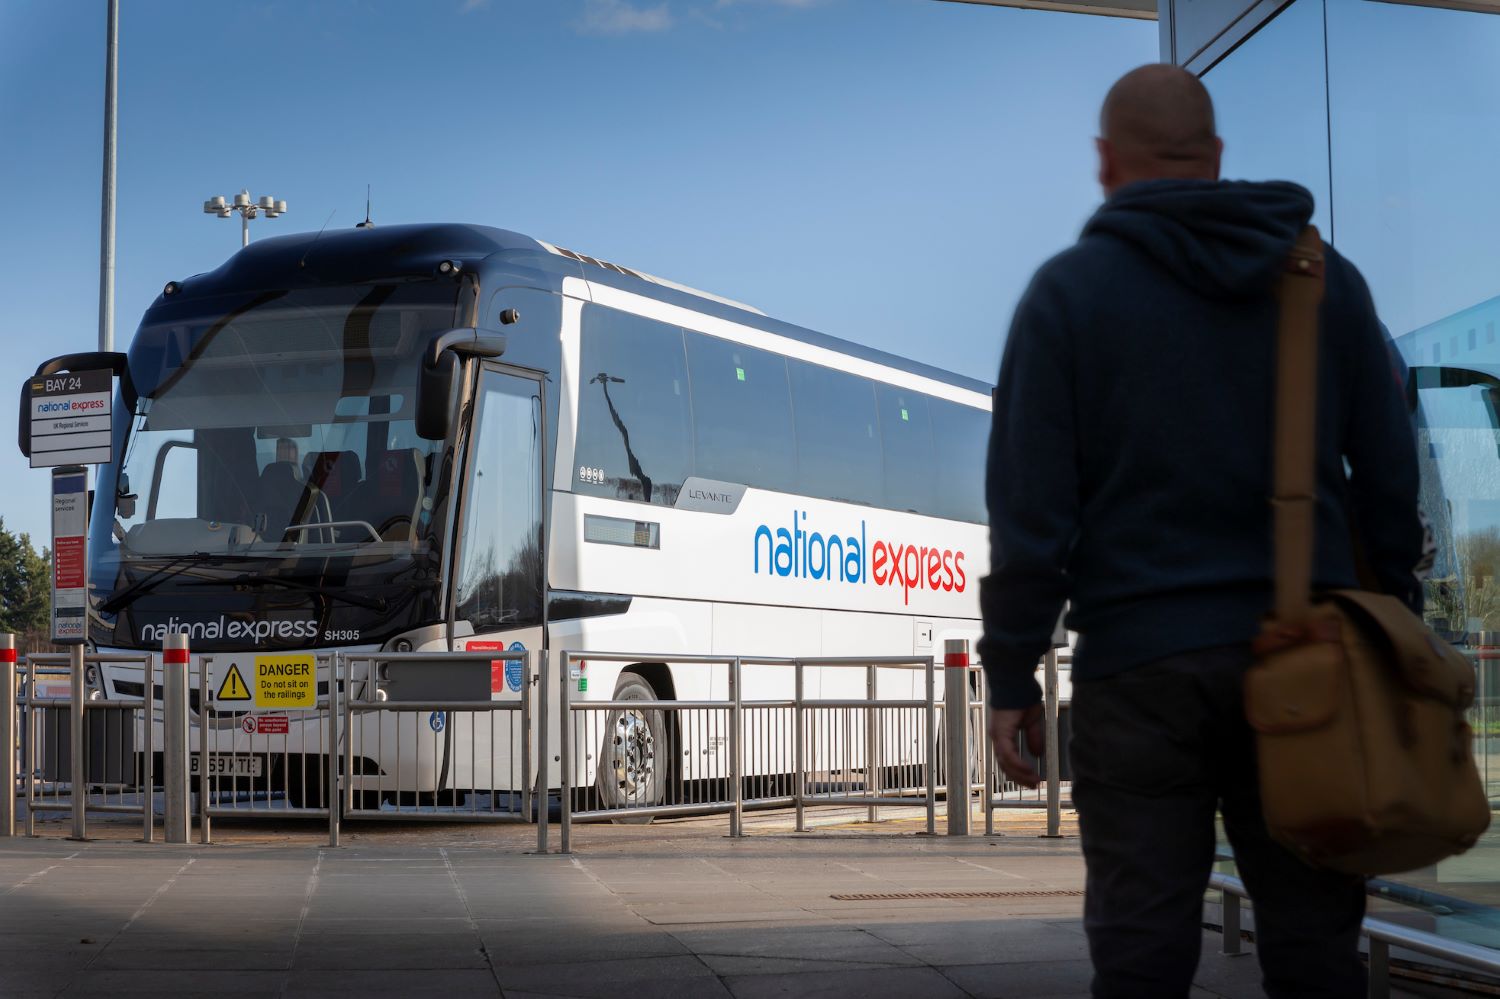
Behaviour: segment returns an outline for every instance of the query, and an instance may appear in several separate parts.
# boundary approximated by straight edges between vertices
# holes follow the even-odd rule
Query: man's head
[[[1194,74],[1177,67],[1153,63],[1133,70],[1116,82],[1106,97],[1101,111],[1100,136],[1096,141],[1100,159],[1099,178],[1107,197],[1129,183],[1154,179],[1218,179],[1222,144],[1216,133],[1213,106],[1207,90]]]

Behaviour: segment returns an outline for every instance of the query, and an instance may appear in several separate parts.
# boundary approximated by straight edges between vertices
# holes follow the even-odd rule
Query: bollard
[[[0,633],[0,752],[5,753],[8,785],[0,794],[0,839],[15,836],[16,803],[17,753],[18,748],[16,703],[17,691],[17,656],[14,633]]]
[[[543,855],[549,854],[550,785],[550,751],[548,726],[551,720],[549,700],[554,669],[554,654],[545,647],[540,654],[540,674],[536,681],[537,687],[539,725],[536,730],[537,752],[536,784],[533,799],[536,804],[537,842],[537,854]]]
[[[190,818],[188,804],[189,794],[188,739],[188,671],[189,657],[188,638],[186,634],[169,634],[163,638],[163,743],[164,835],[166,843],[185,843],[189,841]]]
[[[1060,827],[1061,816],[1059,722],[1058,660],[1056,647],[1049,649],[1044,658],[1044,772],[1046,787],[1047,815],[1047,832],[1043,838],[1061,838]]]
[[[944,706],[947,785],[947,832],[949,836],[966,836],[970,835],[969,713],[969,642],[965,639],[946,639],[945,644],[944,669],[945,681]]]
[[[83,841],[86,837],[85,813],[87,794],[85,763],[85,647],[80,643],[70,647],[70,783],[72,826],[71,840]]]

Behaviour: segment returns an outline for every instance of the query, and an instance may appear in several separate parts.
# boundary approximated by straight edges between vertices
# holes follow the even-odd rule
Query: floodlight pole
[[[287,211],[287,203],[269,196],[261,197],[258,201],[250,196],[247,189],[229,199],[219,195],[204,201],[203,212],[227,219],[232,214],[238,213],[242,221],[242,248],[249,246],[249,221],[261,215],[270,218],[276,218]]]
[[[116,200],[116,171],[118,43],[118,0],[108,0],[103,173],[102,186],[100,279],[98,346],[101,351],[112,351],[113,345]]]

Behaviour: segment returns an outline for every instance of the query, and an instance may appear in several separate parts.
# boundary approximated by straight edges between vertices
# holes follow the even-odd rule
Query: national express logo
[[[807,515],[793,510],[791,528],[758,525],[753,538],[753,567],[756,574],[857,584],[901,587],[905,604],[909,604],[911,590],[964,592],[968,582],[963,567],[965,552],[931,546],[895,542],[879,539],[868,545],[866,521],[860,521],[858,536],[806,530]]]

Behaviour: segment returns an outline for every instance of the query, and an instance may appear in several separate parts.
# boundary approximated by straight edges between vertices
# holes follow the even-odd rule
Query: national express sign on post
[[[33,377],[30,387],[31,468],[108,463],[112,459],[111,408],[113,375],[110,370],[90,370]]]

